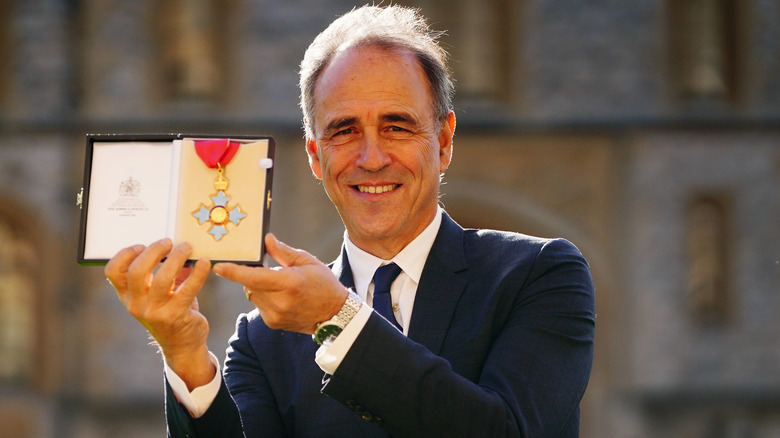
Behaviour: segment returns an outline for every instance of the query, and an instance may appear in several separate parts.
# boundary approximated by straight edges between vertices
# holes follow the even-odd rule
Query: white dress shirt
[[[409,324],[411,319],[416,292],[425,263],[441,224],[443,210],[439,207],[433,221],[411,242],[400,252],[390,260],[380,259],[362,250],[353,244],[345,232],[344,242],[348,260],[353,276],[356,294],[368,305],[363,305],[356,315],[329,347],[320,347],[315,357],[317,363],[327,374],[333,374],[365,325],[372,311],[374,285],[373,280],[374,273],[380,266],[395,263],[403,270],[391,285],[390,293],[395,317],[403,329],[403,334],[408,334]]]
[[[341,362],[364,327],[373,311],[370,306],[373,302],[373,276],[378,267],[394,262],[403,270],[392,283],[390,291],[395,317],[403,329],[404,335],[408,333],[416,292],[424,266],[441,224],[443,210],[439,206],[432,222],[409,244],[400,252],[390,260],[382,260],[362,250],[353,244],[345,232],[344,243],[353,277],[356,292],[366,305],[362,305],[359,311],[330,346],[322,346],[316,352],[315,361],[325,373],[334,374]],[[212,353],[211,359],[217,370],[215,377],[211,382],[190,392],[183,381],[165,364],[166,376],[175,396],[189,411],[194,418],[202,417],[218,393],[222,378],[219,363]]]

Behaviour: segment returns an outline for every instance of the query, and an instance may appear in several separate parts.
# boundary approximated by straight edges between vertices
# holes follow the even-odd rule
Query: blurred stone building
[[[780,437],[780,26],[780,2],[769,0],[514,0],[421,0],[402,3],[421,7],[438,29],[446,29],[457,82],[457,129],[453,163],[444,181],[442,203],[461,225],[506,229],[573,240],[590,260],[597,286],[598,318],[596,363],[583,407],[583,437]],[[82,182],[85,134],[170,132],[274,135],[277,141],[272,230],[283,240],[329,261],[337,255],[343,230],[337,214],[307,166],[297,105],[296,68],[308,43],[332,19],[362,2],[333,0],[0,0],[0,436],[12,438],[162,437],[164,428],[161,361],[142,329],[126,314],[98,268],[76,265],[79,213],[74,200]],[[237,313],[250,310],[239,287],[212,279],[199,298],[212,326],[211,349],[222,355]]]

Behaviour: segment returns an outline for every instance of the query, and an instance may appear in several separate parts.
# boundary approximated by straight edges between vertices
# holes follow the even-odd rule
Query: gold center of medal
[[[222,224],[227,221],[229,215],[227,209],[222,206],[216,206],[210,211],[210,215],[209,217],[212,222],[216,224]]]

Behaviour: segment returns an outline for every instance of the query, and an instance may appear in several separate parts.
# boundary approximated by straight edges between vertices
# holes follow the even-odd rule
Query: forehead
[[[416,57],[409,51],[397,49],[390,49],[368,46],[350,48],[336,55],[322,73],[314,88],[314,98],[315,118],[319,126],[323,119],[335,116],[332,112],[375,111],[399,110],[414,111],[421,117],[432,116],[432,99],[426,75]],[[351,114],[351,116],[360,116],[360,114]]]

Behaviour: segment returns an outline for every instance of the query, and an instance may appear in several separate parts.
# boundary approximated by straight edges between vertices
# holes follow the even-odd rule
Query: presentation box
[[[268,232],[271,202],[275,142],[271,136],[243,136],[164,134],[149,135],[89,134],[86,140],[84,183],[78,200],[81,210],[78,262],[82,264],[104,264],[121,249],[136,244],[148,245],[166,236],[176,243],[187,242],[193,246],[191,261],[204,257],[216,262],[227,261],[250,265],[262,265],[265,252],[263,237]]]

